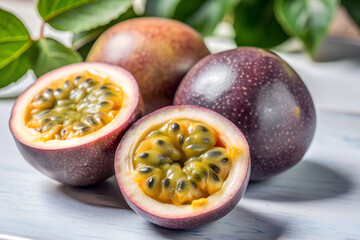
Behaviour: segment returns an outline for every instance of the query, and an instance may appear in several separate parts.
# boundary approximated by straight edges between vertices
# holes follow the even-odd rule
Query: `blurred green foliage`
[[[43,26],[40,32],[40,39],[32,40],[25,26],[15,15],[0,9],[0,88],[4,87],[17,80],[30,69],[38,76],[59,67],[86,59],[87,55],[93,44],[102,33],[115,24],[125,20],[137,17],[150,16],[169,18],[181,21],[191,26],[205,37],[212,35],[220,22],[225,21],[233,25],[235,36],[235,41],[238,46],[252,46],[266,48],[275,47],[291,37],[300,39],[309,53],[313,55],[325,37],[338,5],[343,4],[356,23],[360,26],[360,0],[298,0],[160,0],[146,0],[143,13],[137,13],[133,7],[133,0],[38,0],[37,9],[43,20],[43,25],[47,24],[58,30],[65,31],[70,31],[74,33],[73,44],[70,48],[53,39],[43,36]]]

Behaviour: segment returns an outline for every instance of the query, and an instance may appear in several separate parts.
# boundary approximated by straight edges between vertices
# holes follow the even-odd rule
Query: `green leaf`
[[[242,46],[253,46],[265,48],[270,48],[275,46],[279,44],[288,39],[288,35],[284,32],[281,26],[276,19],[273,12],[273,0],[242,0],[236,8],[235,10],[234,27],[236,35],[235,38],[237,45]]]
[[[338,5],[338,0],[275,0],[275,4],[274,9],[277,19],[288,33],[301,39],[308,51],[313,54],[321,43],[326,35],[330,24]]]
[[[106,24],[117,17],[128,9],[132,4],[134,0],[50,0],[39,0],[38,5],[38,10],[43,19],[56,29],[64,31],[71,31],[75,33],[92,29]]]
[[[81,56],[77,52],[73,50],[68,48],[59,42],[53,39],[49,38],[43,38],[45,39],[40,39],[35,42],[31,53],[31,65],[34,72],[37,77],[38,77],[52,70],[69,64],[78,62],[82,61]]]
[[[31,45],[32,41],[28,31],[22,22],[14,15],[4,10],[0,9],[0,49],[1,47],[0,56],[0,68],[4,67],[15,60],[27,50]]]
[[[174,14],[177,6],[181,0],[147,0],[145,7],[145,13],[150,16],[154,16],[167,18],[171,18]],[[196,3],[198,1],[195,1],[195,5]]]
[[[98,27],[90,30],[74,34],[73,41],[73,45],[75,49],[79,51],[79,52],[83,57],[85,59],[93,44],[98,37],[105,31],[112,26],[118,23],[128,19],[138,17],[134,11],[133,8],[129,8],[126,12],[122,14],[117,18],[113,20],[109,23],[103,26]]]
[[[235,0],[196,0],[198,1],[190,0],[177,0],[179,1],[172,0],[168,2],[165,0],[148,0],[145,9],[145,14],[149,16],[154,16],[165,17],[175,19],[187,23],[198,31],[205,36],[210,35],[216,27],[222,20],[234,1]]]
[[[360,0],[342,0],[342,2],[349,14],[357,24],[360,28]]]
[[[1,68],[0,69],[0,88],[2,88],[16,81],[26,74],[30,67],[29,50],[28,50],[11,62],[5,66]]]

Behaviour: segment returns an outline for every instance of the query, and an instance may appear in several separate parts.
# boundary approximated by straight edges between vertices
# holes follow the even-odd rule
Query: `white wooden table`
[[[195,229],[183,231],[165,229],[149,223],[130,209],[123,200],[114,178],[94,186],[78,188],[62,185],[42,175],[25,162],[16,148],[8,127],[8,121],[14,99],[0,99],[0,239],[167,239],[325,239],[360,239],[360,65],[358,61],[341,61],[329,63],[313,63],[304,55],[282,54],[304,79],[313,95],[318,111],[318,123],[314,141],[304,159],[292,169],[270,180],[250,185],[244,197],[233,211],[220,220]],[[9,89],[0,91],[0,96],[21,92],[32,80],[28,78]],[[26,2],[17,11],[33,16],[25,10],[32,2]],[[215,41],[208,41],[210,48],[217,48]],[[10,4],[9,8],[16,8]]]

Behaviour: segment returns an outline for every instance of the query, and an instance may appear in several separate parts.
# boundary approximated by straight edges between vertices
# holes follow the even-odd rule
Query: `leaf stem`
[[[44,23],[43,21],[40,29],[40,34],[39,38],[42,39],[44,38],[44,32],[46,24],[45,20]]]

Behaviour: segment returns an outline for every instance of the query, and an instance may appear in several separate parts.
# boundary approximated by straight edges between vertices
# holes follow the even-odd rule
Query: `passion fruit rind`
[[[144,106],[137,83],[131,74],[120,67],[99,63],[76,63],[52,71],[40,77],[37,81],[18,97],[13,108],[9,123],[11,133],[20,152],[25,159],[35,168],[49,177],[63,183],[75,186],[81,186],[90,185],[106,179],[114,174],[114,167],[113,162],[117,145],[125,132],[131,124],[140,118],[144,113]],[[124,94],[128,97],[125,104],[111,122],[104,126],[100,129],[87,135],[66,140],[61,140],[39,141],[39,137],[31,134],[36,130],[29,130],[25,122],[25,117],[27,105],[33,100],[35,95],[40,92],[53,82],[64,77],[89,70],[90,68],[110,76],[119,83],[121,83]]]
[[[148,113],[171,104],[176,90],[181,80],[189,69],[199,60],[210,53],[203,40],[200,34],[184,23],[174,20],[162,18],[150,17],[139,17],[141,18],[130,19],[119,23],[110,28],[99,37],[91,49],[86,60],[90,62],[102,62],[121,66],[133,74],[139,85],[140,90],[146,106],[146,112]]]
[[[119,187],[126,201],[133,210],[151,222],[160,226],[176,229],[183,229],[192,228],[221,218],[231,211],[237,204],[243,195],[247,187],[250,176],[250,159],[249,148],[245,138],[239,129],[231,122],[222,116],[208,109],[195,106],[184,105],[182,106],[170,106],[156,111],[144,117],[135,123],[127,132],[122,139],[118,147],[115,158],[115,172]],[[155,128],[168,122],[173,119],[187,119],[206,124],[212,127],[219,133],[219,137],[225,146],[233,147],[235,154],[231,154],[231,168],[227,177],[221,189],[207,197],[195,200],[188,204],[179,205],[161,202],[147,195],[141,188],[138,183],[134,178],[135,174],[133,158],[139,143]]]

